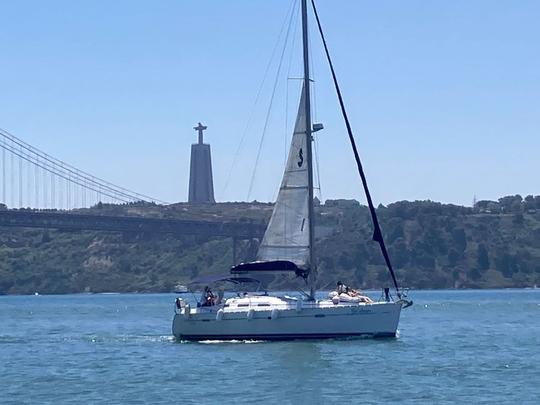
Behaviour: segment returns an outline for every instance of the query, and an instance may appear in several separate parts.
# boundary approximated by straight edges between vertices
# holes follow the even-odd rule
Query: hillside
[[[495,201],[480,201],[472,208],[426,201],[399,202],[377,208],[382,227],[401,285],[413,288],[483,288],[528,287],[540,284],[540,196],[532,197],[508,196]],[[174,237],[96,232],[63,232],[47,230],[2,228],[0,236],[0,294],[93,292],[110,291],[171,291],[176,283],[187,283],[198,276],[226,272],[232,263],[232,241],[226,238],[200,237]],[[378,288],[391,283],[376,243],[371,241],[372,228],[367,207],[350,200],[329,200],[316,208],[317,222],[317,249],[321,287],[328,286],[340,278],[363,288]],[[273,205],[258,203],[221,203],[213,205],[194,206],[186,204],[177,204],[166,207],[145,204],[115,205],[102,204],[92,208],[78,211],[106,215],[138,215],[165,218],[198,218],[210,220],[237,220],[268,221]],[[252,260],[257,248],[257,241],[242,241],[238,248],[240,260]],[[270,288],[286,288],[291,285],[280,277],[270,283]]]

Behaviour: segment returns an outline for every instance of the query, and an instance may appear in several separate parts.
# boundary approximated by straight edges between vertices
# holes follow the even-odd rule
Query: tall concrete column
[[[193,127],[198,133],[198,143],[191,146],[190,176],[189,187],[189,197],[188,201],[191,203],[215,203],[214,194],[210,145],[203,142],[203,131],[207,129],[207,126],[204,126],[199,122],[197,127]]]

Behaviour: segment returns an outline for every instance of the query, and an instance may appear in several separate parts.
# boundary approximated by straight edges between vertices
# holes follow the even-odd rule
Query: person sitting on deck
[[[338,295],[341,294],[345,294],[350,296],[351,297],[358,297],[360,302],[372,303],[373,302],[369,297],[362,295],[362,293],[347,286],[340,281],[338,281],[337,284],[337,291]]]
[[[344,284],[340,281],[337,282],[337,287],[336,289],[338,294],[343,294],[341,293],[347,294],[351,296],[355,296],[351,293],[355,291],[351,289],[346,285]]]
[[[203,294],[201,298],[201,306],[213,306],[215,303],[216,296],[212,293],[211,289],[207,286],[204,289],[204,290]]]

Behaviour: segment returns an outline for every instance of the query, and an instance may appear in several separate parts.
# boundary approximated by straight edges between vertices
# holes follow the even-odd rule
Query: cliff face
[[[490,202],[480,201],[474,209],[425,201],[395,203],[378,209],[384,235],[401,285],[415,288],[477,288],[528,287],[540,284],[540,197],[513,196]],[[48,230],[2,228],[0,235],[0,294],[93,292],[110,291],[171,291],[176,283],[187,283],[194,278],[204,275],[226,273],[232,263],[232,241],[226,238],[204,237],[174,237],[96,232],[63,232]],[[371,241],[372,228],[367,208],[354,201],[334,200],[317,207],[316,251],[319,258],[319,279],[321,287],[331,286],[338,278],[363,288],[380,288],[391,283],[377,244]],[[167,207],[138,205],[103,205],[82,211],[106,215],[137,215],[167,218],[197,218],[216,221],[233,220],[267,221],[272,209],[271,204],[247,203],[224,203],[198,206],[179,204]],[[257,241],[240,241],[237,246],[238,261],[253,259],[257,246]],[[269,283],[270,288],[286,288],[292,286],[286,279],[277,278]]]

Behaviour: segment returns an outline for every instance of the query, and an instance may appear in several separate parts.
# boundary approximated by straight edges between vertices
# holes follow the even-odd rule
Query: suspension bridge
[[[83,171],[34,147],[7,131],[0,129],[1,165],[2,185],[1,192],[3,202],[10,208],[58,209],[67,210],[92,206],[100,202],[118,204],[140,201],[153,202],[160,204],[168,204],[163,201],[119,186]]]
[[[91,207],[101,203],[110,204],[151,203],[166,205],[167,203],[156,198],[130,190],[107,181],[77,168],[40,150],[5,130],[0,129],[1,169],[2,181],[0,189],[3,205],[0,210],[0,227],[15,227],[48,228],[63,230],[90,230],[137,233],[145,234],[154,233],[177,235],[208,235],[230,237],[237,239],[260,237],[264,232],[264,224],[245,222],[205,221],[124,216],[81,214],[74,210]]]

